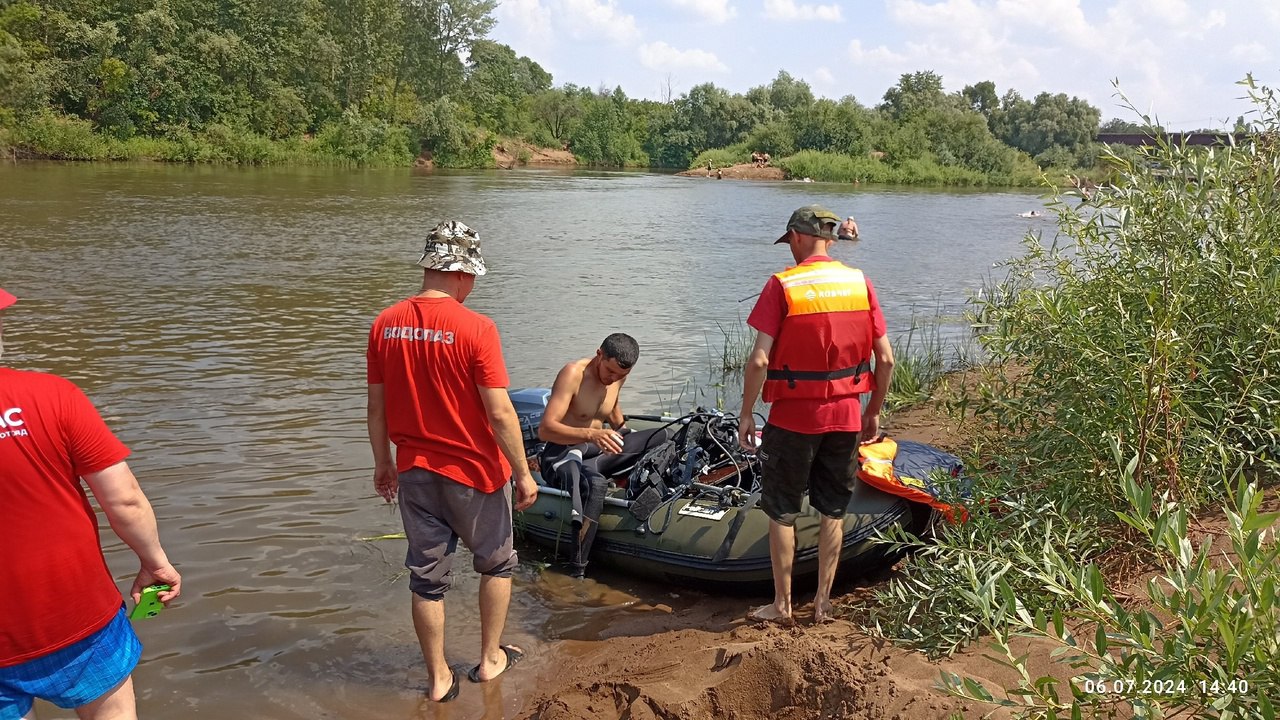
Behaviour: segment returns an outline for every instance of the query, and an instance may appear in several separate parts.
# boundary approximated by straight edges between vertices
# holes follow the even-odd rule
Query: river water
[[[627,412],[677,411],[724,397],[736,409],[737,392],[715,388],[726,334],[732,346],[766,277],[791,262],[787,249],[772,245],[794,207],[815,202],[857,217],[864,239],[836,256],[867,271],[896,338],[919,316],[952,315],[1032,229],[1052,233],[1052,223],[1017,214],[1043,205],[1035,192],[947,191],[783,182],[730,182],[652,174],[527,171],[420,174],[404,170],[254,169],[147,164],[34,164],[0,165],[0,285],[22,299],[5,317],[5,364],[64,375],[82,386],[133,453],[130,462],[157,511],[167,552],[184,574],[183,599],[158,617],[136,625],[147,648],[136,676],[141,713],[152,718],[417,718],[436,712],[421,701],[423,666],[409,618],[402,541],[361,539],[400,530],[398,515],[371,492],[371,459],[364,428],[364,348],[368,326],[380,309],[416,291],[421,275],[415,265],[426,230],[442,219],[459,219],[479,230],[491,274],[479,279],[467,304],[495,319],[514,386],[548,386],[564,361],[591,354],[606,334],[621,330],[638,338],[643,354],[621,397]],[[518,711],[540,673],[554,672],[560,639],[594,637],[618,613],[717,601],[713,596],[602,574],[601,582],[571,583],[531,559],[518,572],[506,638],[531,651],[519,670],[483,693],[465,688],[450,718],[508,718]],[[474,665],[479,641],[475,575],[463,571],[448,600],[448,655],[458,665]],[[124,589],[137,569],[132,555],[102,522],[108,562]],[[40,718],[74,716],[42,703]]]

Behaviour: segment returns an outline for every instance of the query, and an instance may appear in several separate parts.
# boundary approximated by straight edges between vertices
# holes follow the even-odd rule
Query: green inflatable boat
[[[759,464],[753,454],[742,452],[737,443],[737,417],[715,411],[698,411],[680,418],[628,416],[627,425],[638,430],[659,428],[649,449],[610,474],[593,542],[588,540],[589,560],[653,579],[690,585],[754,585],[771,583],[771,565],[768,540],[769,518],[759,507]],[[515,514],[516,536],[564,555],[577,553],[574,492],[548,482],[539,470],[537,429],[550,389],[535,388],[510,391],[524,432],[526,452],[539,485],[539,497],[531,508]],[[880,568],[897,559],[869,540],[875,533],[898,527],[922,536],[934,521],[931,508],[873,488],[860,481],[851,499],[844,522],[840,572],[857,575]],[[800,580],[817,574],[820,515],[806,506],[804,514],[797,520],[794,577]],[[959,472],[959,460],[939,452],[938,469],[953,476]]]

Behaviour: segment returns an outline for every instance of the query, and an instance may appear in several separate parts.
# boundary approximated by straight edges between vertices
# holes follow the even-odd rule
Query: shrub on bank
[[[776,161],[791,178],[809,178],[821,182],[974,186],[1009,183],[1006,176],[990,177],[980,172],[959,166],[945,166],[928,157],[909,159],[897,165],[891,165],[876,157],[858,157],[840,154],[806,150]]]
[[[411,164],[416,154],[413,150],[408,129],[379,119],[364,117],[354,112],[348,112],[338,119],[324,124],[317,133],[311,151],[321,155],[342,158],[361,165],[405,166]]]
[[[284,160],[286,155],[283,148],[278,144],[265,137],[246,130],[238,130],[225,125],[215,124],[207,127],[201,134],[201,138],[210,149],[207,153],[228,161],[243,164],[270,164]]]
[[[709,161],[713,168],[726,168],[734,165],[750,163],[751,151],[746,143],[740,143],[728,147],[705,150],[696,156],[688,169],[694,170],[707,168]]]
[[[298,137],[274,140],[248,130],[215,123],[196,133],[184,127],[167,128],[160,137],[140,136],[120,139],[96,131],[89,121],[52,114],[36,116],[19,128],[8,132],[8,143],[38,157],[61,160],[157,160],[194,163],[222,162],[257,165],[286,163],[303,164],[349,164],[387,166],[407,166],[414,158],[409,130],[402,126],[357,118],[348,118],[326,124],[314,140]],[[481,143],[476,144],[487,158],[489,148]]]
[[[15,144],[29,148],[35,153],[52,159],[71,160],[95,160],[108,158],[108,142],[106,138],[95,133],[91,122],[46,112],[35,116],[18,128],[15,134]]]
[[[1018,544],[1006,551],[1026,576],[1068,606],[1062,611],[1029,606],[1006,577],[996,576],[974,589],[982,624],[992,630],[992,645],[1019,677],[1014,687],[993,690],[973,679],[943,672],[940,684],[948,694],[1038,717],[1084,717],[1128,706],[1135,718],[1173,717],[1274,719],[1273,695],[1280,682],[1280,616],[1275,591],[1280,582],[1280,548],[1271,529],[1280,514],[1260,512],[1262,496],[1257,487],[1241,481],[1227,506],[1225,542],[1216,548],[1211,534],[1195,548],[1189,538],[1190,521],[1186,507],[1161,498],[1133,480],[1137,457],[1115,471],[1116,484],[1127,499],[1121,518],[1154,554],[1159,571],[1145,583],[1144,607],[1130,609],[1120,594],[1108,588],[1100,568],[1036,543]],[[1028,656],[1013,649],[1016,636],[1048,641],[1057,662],[1066,665],[1056,674],[1034,678],[1027,666]]]
[[[847,155],[809,150],[805,150],[775,161],[792,178],[810,178],[816,181],[848,183],[855,182],[879,182],[884,183],[895,182],[893,170],[879,160],[868,157],[855,157]]]
[[[1010,665],[1024,674],[1006,696],[1036,716],[1057,717],[1129,704],[1140,718],[1176,710],[1202,717],[1274,717],[1265,695],[1279,679],[1270,668],[1277,654],[1275,516],[1259,514],[1256,484],[1280,477],[1280,246],[1280,109],[1272,92],[1250,83],[1263,130],[1240,147],[1192,148],[1162,144],[1137,155],[1108,155],[1116,178],[1086,205],[1067,198],[1058,203],[1058,233],[1050,242],[1036,234],[1027,238],[1024,255],[1010,262],[1008,279],[980,303],[981,343],[996,369],[957,410],[975,413],[999,442],[975,462],[972,522],[941,528],[936,543],[914,554],[899,577],[880,590],[873,628],[932,654],[946,654],[987,633],[1006,651],[1011,632],[1033,633],[1079,651],[1073,684],[1025,675],[1025,659],[1009,655]],[[1226,500],[1232,550],[1218,566],[1187,540],[1187,512]],[[1154,561],[1165,576],[1147,587],[1152,612],[1127,610],[1098,567]],[[947,678],[951,690],[986,700],[994,696],[970,680]],[[1175,679],[1197,686],[1194,692],[1163,693],[1150,683]],[[1082,622],[1092,631],[1092,648],[1071,634]]]

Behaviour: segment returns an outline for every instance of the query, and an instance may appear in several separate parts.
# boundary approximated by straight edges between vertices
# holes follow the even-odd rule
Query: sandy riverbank
[[[724,179],[775,180],[786,180],[786,175],[781,168],[771,166],[761,167],[749,163],[745,163],[719,169],[720,177]],[[719,179],[714,169],[709,175],[705,168],[699,168],[675,173],[679,176],[715,179]]]

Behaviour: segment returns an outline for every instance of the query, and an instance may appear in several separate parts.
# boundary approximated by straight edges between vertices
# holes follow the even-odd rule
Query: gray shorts
[[[512,503],[510,482],[498,491],[486,494],[438,474],[419,468],[413,468],[399,475],[399,507],[408,542],[408,549],[405,564],[411,574],[409,583],[411,591],[428,600],[442,600],[451,583],[452,560],[459,538],[473,554],[473,567],[479,574],[497,577],[510,577],[519,560],[513,546]]]

